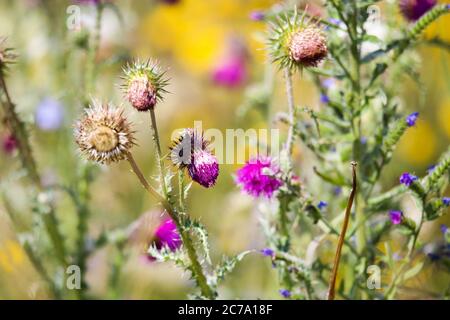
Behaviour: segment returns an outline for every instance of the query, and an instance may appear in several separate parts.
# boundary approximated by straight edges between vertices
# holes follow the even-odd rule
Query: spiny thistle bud
[[[76,122],[74,134],[75,140],[79,147],[81,152],[89,159],[103,164],[107,164],[125,159],[127,153],[134,144],[134,131],[132,131],[130,122],[124,116],[122,110],[113,107],[107,104],[101,104],[95,101],[86,111],[84,117]]]
[[[202,150],[207,150],[209,143],[210,142],[203,138],[203,133],[199,132],[192,128],[187,128],[182,131],[177,139],[172,142],[172,146],[170,147],[171,153],[171,159],[173,163],[181,169],[188,167],[192,162],[192,158],[195,151]]]
[[[14,63],[17,57],[16,53],[15,55],[12,48],[9,48],[5,46],[5,45],[7,38],[5,37],[0,37],[0,72],[2,72],[7,68],[8,64],[10,64]]]
[[[187,168],[189,174],[192,179],[204,187],[208,188],[214,185],[217,179],[219,172],[219,167],[217,159],[208,149],[209,142],[204,138],[203,133],[197,132],[191,128],[183,130],[179,138],[173,142],[171,149],[171,161],[181,169]]]
[[[142,63],[138,61],[133,63],[132,65],[128,65],[124,70],[125,76],[123,77],[125,81],[123,87],[126,98],[134,108],[140,111],[147,111],[155,107],[157,102],[162,99],[161,94],[167,92],[164,88],[168,85],[168,80],[164,78],[165,72],[161,70],[157,63],[149,60],[149,61]]]
[[[272,27],[272,34],[270,40],[270,44],[273,61],[280,63],[281,67],[287,67],[291,69],[295,67],[301,68],[308,67],[315,67],[328,55],[327,42],[326,37],[316,22],[309,19],[305,21],[306,10],[302,17],[298,18],[296,11],[293,16],[287,15],[279,19]]]

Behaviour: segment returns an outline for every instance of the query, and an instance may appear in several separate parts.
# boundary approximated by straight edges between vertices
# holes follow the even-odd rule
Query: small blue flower
[[[321,210],[328,206],[328,203],[324,201],[320,201],[317,206],[320,210]]]
[[[368,137],[363,136],[360,138],[360,142],[362,145],[366,145],[368,139],[366,138]]]
[[[399,181],[402,185],[403,184],[408,187],[415,181],[418,179],[417,176],[411,174],[407,172],[404,172],[400,177]]]
[[[449,229],[445,224],[441,224],[440,227],[440,229],[443,234],[446,234]]]
[[[285,289],[281,289],[280,291],[279,289],[279,293],[285,298],[290,298],[291,296],[291,292],[289,290]]]
[[[333,24],[337,26],[341,24],[341,21],[339,19],[333,18],[329,18],[328,21]]]
[[[51,98],[46,98],[40,102],[36,109],[35,114],[35,118],[36,124],[41,130],[46,131],[53,131],[59,129],[62,125],[64,114],[62,105],[58,101]]]
[[[390,221],[391,219],[392,224],[397,225],[401,223],[403,219],[403,215],[402,211],[395,210],[391,210],[390,212],[389,210]]]
[[[442,198],[442,202],[443,202],[445,206],[450,206],[450,197],[444,197]]]
[[[336,195],[336,196],[341,194],[342,192],[342,188],[338,186],[333,189],[333,194]]]
[[[406,122],[409,127],[411,127],[415,125],[419,115],[419,112],[415,112],[411,114],[406,117]]]
[[[426,171],[427,171],[427,174],[429,174],[433,172],[436,167],[436,165],[432,165],[428,166],[428,167]]]
[[[325,94],[321,94],[320,97],[320,102],[326,104],[328,104],[330,101],[329,97]]]
[[[273,250],[269,248],[265,248],[261,250],[261,252],[264,256],[273,257],[275,254]]]

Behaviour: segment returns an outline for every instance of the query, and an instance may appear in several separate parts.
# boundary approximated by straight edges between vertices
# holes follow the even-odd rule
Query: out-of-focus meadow
[[[133,58],[157,58],[168,71],[170,92],[157,108],[160,134],[164,150],[168,150],[172,132],[178,128],[192,127],[195,120],[201,120],[204,128],[266,128],[266,117],[255,111],[240,117],[247,91],[252,84],[261,81],[267,59],[263,36],[265,24],[250,19],[251,12],[271,7],[277,1],[263,0],[209,0],[149,1],[114,0],[119,14],[109,7],[104,11],[96,69],[95,97],[125,105],[126,112],[136,126],[138,146],[133,149],[136,159],[147,175],[156,174],[154,151],[148,125],[149,118],[140,116],[123,102],[120,76],[123,65]],[[14,48],[19,57],[8,73],[9,90],[20,114],[29,126],[34,153],[46,184],[70,184],[74,179],[79,161],[72,133],[73,122],[82,111],[82,98],[86,53],[82,48],[84,33],[95,25],[93,6],[80,5],[82,16],[81,29],[71,30],[67,27],[69,1],[10,0],[0,2],[0,35],[8,36],[8,45]],[[406,133],[391,164],[383,174],[383,183],[388,187],[396,184],[400,173],[407,171],[422,175],[450,143],[450,51],[422,45],[417,50],[422,58],[421,83],[407,82],[399,93],[404,109],[422,113],[417,126]],[[38,276],[20,245],[6,211],[13,211],[19,227],[25,229],[32,224],[28,199],[30,195],[24,185],[18,159],[8,147],[8,132],[1,126],[0,184],[2,196],[0,204],[0,298],[48,298],[48,292],[40,289]],[[260,249],[265,246],[252,199],[240,192],[233,182],[233,174],[239,165],[222,164],[216,187],[206,190],[194,184],[188,203],[192,215],[201,219],[209,231],[213,259],[250,249]],[[135,254],[129,256],[115,283],[116,291],[111,290],[111,275],[115,261],[121,257],[116,249],[106,246],[89,257],[87,278],[92,296],[129,299],[151,299],[184,298],[190,287],[187,275],[169,263],[151,263],[141,257],[139,248],[134,248]],[[154,228],[160,216],[153,201],[135,180],[125,162],[102,168],[92,187],[89,232],[94,237],[103,231],[126,227],[146,212],[154,212],[147,228]],[[255,253],[245,258],[221,289],[221,298],[279,298],[276,275],[269,260]],[[77,217],[73,205],[66,195],[57,193],[57,213],[69,246],[75,246]],[[299,104],[320,108],[319,94],[305,76],[302,81],[297,81],[295,90]],[[437,36],[450,42],[450,17],[444,17],[433,24],[427,31],[427,37]],[[448,273],[434,273],[431,265],[417,281],[427,283],[427,291],[435,283],[449,282]],[[449,223],[448,215],[423,230],[421,237],[430,240],[439,236],[436,231],[441,223]],[[275,109],[284,110],[285,103],[281,84],[273,102]],[[295,153],[300,162],[305,161],[306,153],[296,146]],[[231,66],[235,72],[224,77],[221,71]],[[308,1],[312,7],[320,11],[320,2]],[[276,82],[282,82],[281,74],[276,74]]]

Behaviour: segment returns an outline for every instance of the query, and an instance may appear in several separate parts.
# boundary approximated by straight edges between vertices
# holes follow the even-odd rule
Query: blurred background
[[[245,111],[248,95],[263,79],[267,63],[264,40],[265,24],[255,18],[254,13],[277,5],[277,1],[265,0],[113,0],[114,5],[104,10],[96,68],[97,74],[92,96],[124,106],[127,113],[136,126],[138,145],[133,149],[136,159],[147,175],[155,175],[154,152],[149,129],[149,118],[136,113],[123,100],[120,88],[122,67],[133,58],[156,58],[168,71],[170,92],[156,109],[163,148],[168,150],[172,133],[175,129],[193,126],[194,120],[201,120],[204,128],[267,128],[267,116],[257,110]],[[76,1],[54,0],[1,0],[0,5],[0,36],[8,36],[8,46],[14,47],[18,56],[17,63],[11,67],[8,76],[9,91],[20,115],[29,126],[33,150],[46,184],[71,184],[75,180],[79,160],[72,134],[72,123],[81,113],[86,54],[84,47],[87,35],[95,26],[95,7],[89,4],[78,4],[81,14],[80,27],[71,28],[71,7]],[[450,143],[450,51],[431,45],[419,45],[421,83],[405,82],[399,95],[404,112],[420,111],[421,115],[418,125],[404,136],[392,162],[383,174],[383,184],[387,188],[396,184],[400,173],[406,170],[422,176]],[[10,133],[2,126],[0,130],[0,181],[2,197],[0,204],[0,299],[49,298],[48,293],[39,287],[39,278],[22,249],[5,210],[12,210],[23,228],[32,225],[28,197]],[[233,183],[233,174],[238,165],[221,165],[218,183],[214,188],[206,189],[193,185],[188,205],[192,215],[201,219],[209,231],[214,260],[249,249],[260,249],[265,246],[254,201],[239,191]],[[143,259],[139,247],[126,261],[115,284],[117,293],[111,293],[111,268],[117,253],[114,248],[106,246],[89,257],[87,276],[91,295],[102,298],[147,299],[184,298],[191,287],[186,274],[168,263],[153,263]],[[150,230],[158,224],[160,214],[129,171],[127,162],[101,168],[92,187],[91,213],[88,232],[94,237],[103,231],[126,227],[147,212],[152,212],[152,219],[145,220]],[[221,298],[279,298],[276,273],[267,258],[255,253],[244,260],[221,288]],[[70,200],[63,194],[57,194],[57,213],[69,246],[75,246],[77,217]],[[297,103],[315,108],[321,107],[319,94],[307,77],[295,80]],[[427,38],[439,37],[450,43],[450,19],[449,15],[436,21],[427,31]],[[272,105],[275,110],[285,110],[281,73],[274,73],[275,92]],[[302,1],[321,14],[323,9],[321,1]],[[436,226],[447,222],[442,219],[424,235],[430,239],[436,236]],[[426,281],[432,285],[436,281],[434,272],[426,272]],[[296,147],[296,156],[301,159],[304,150]],[[398,22],[403,27],[406,23],[399,15]],[[449,282],[448,273],[443,280]]]

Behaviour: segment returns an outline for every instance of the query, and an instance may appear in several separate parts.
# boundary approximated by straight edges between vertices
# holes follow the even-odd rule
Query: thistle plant
[[[432,22],[450,11],[449,5],[438,5],[433,1],[401,1],[394,10],[401,10],[407,20],[400,36],[394,32],[383,40],[370,33],[370,19],[368,8],[379,1],[334,1],[326,1],[326,12],[320,17],[310,15],[307,9],[287,7],[261,13],[269,27],[267,50],[273,64],[284,74],[287,110],[275,116],[278,122],[288,127],[283,150],[279,157],[263,158],[251,161],[236,172],[236,183],[247,193],[265,203],[269,197],[272,205],[261,208],[261,220],[268,247],[262,251],[263,256],[269,256],[279,275],[280,293],[283,298],[316,299],[389,299],[394,298],[405,281],[417,275],[421,269],[415,265],[420,258],[423,246],[418,239],[423,225],[441,216],[447,211],[444,199],[449,180],[449,151],[444,152],[437,166],[422,178],[406,171],[398,179],[399,185],[390,190],[382,190],[381,177],[383,170],[391,160],[397,145],[406,131],[413,130],[419,118],[419,112],[407,114],[399,107],[397,95],[398,83],[403,76],[415,74],[415,66],[410,65],[414,46],[421,41],[421,34]],[[294,96],[302,96],[293,87],[297,76],[309,78],[316,84],[324,107],[319,110],[296,104]],[[401,232],[405,238],[405,246],[399,267],[392,271],[392,252],[381,253],[377,248],[382,245],[390,246],[387,238],[393,232]],[[368,267],[372,265],[379,266],[383,272],[393,272],[392,277],[375,290],[366,285]],[[292,151],[297,148],[309,149],[314,165],[314,178],[303,172]],[[406,193],[413,198],[421,217],[416,222],[406,211],[400,211],[400,203]],[[327,246],[327,241],[333,243],[334,259],[325,263],[320,255],[321,247]],[[306,248],[297,246],[299,237],[306,238],[308,233],[311,242]],[[377,48],[369,52],[366,48],[368,43],[375,43]],[[389,21],[377,21],[390,27]],[[322,194],[325,189],[330,193],[329,197]],[[347,167],[352,162],[352,175]],[[334,200],[325,202],[324,198]]]

